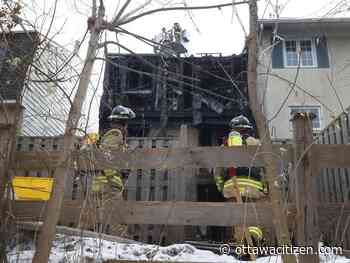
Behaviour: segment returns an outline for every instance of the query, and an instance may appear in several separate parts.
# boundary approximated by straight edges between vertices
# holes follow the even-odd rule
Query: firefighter
[[[240,195],[245,199],[260,199],[265,197],[267,193],[267,187],[266,183],[262,181],[260,168],[253,167],[250,169],[247,167],[236,167],[238,168],[230,167],[232,168],[224,169],[220,176],[215,176],[216,182],[220,185],[220,189],[226,199],[236,199],[235,187],[238,188]],[[229,134],[227,141],[227,146],[232,147],[232,146],[253,145],[259,145],[259,140],[251,136],[252,126],[249,120],[245,116],[241,115],[234,118],[229,122],[232,130]],[[236,181],[236,185],[234,185]]]
[[[181,42],[182,34],[182,29],[179,23],[176,22],[175,24],[174,22],[173,29],[175,41],[180,43]]]
[[[238,202],[238,200],[247,202],[260,199],[265,197],[267,193],[267,188],[261,177],[261,172],[259,168],[252,167],[250,170],[248,167],[232,167],[225,169],[221,168],[215,171],[215,181],[219,191],[221,192],[226,199]],[[241,115],[232,119],[230,122],[231,131],[224,145],[231,147],[247,145],[259,145],[259,140],[251,136],[253,128],[249,120],[245,116]],[[259,227],[251,226],[247,229],[252,240],[253,244],[261,244],[263,237],[263,232]],[[247,231],[243,228],[239,227],[234,227],[234,235],[235,239],[239,244],[244,235],[243,231]],[[248,259],[251,256],[246,255]]]
[[[127,148],[126,140],[127,132],[127,124],[128,120],[135,118],[135,113],[129,108],[125,107],[121,105],[117,105],[119,106],[114,107],[111,114],[108,118],[110,121],[110,128],[100,139],[98,144],[98,148],[106,155],[110,158],[113,151],[118,150],[125,151]],[[92,191],[98,196],[98,200],[102,200],[104,196],[106,199],[121,199],[121,194],[124,188],[121,174],[119,170],[113,169],[104,169],[100,175],[94,177],[92,185]]]

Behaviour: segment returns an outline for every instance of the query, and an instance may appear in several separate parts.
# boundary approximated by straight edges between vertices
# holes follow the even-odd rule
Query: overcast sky
[[[202,11],[194,11],[190,13],[181,11],[173,12],[161,13],[146,17],[132,23],[124,28],[128,30],[146,37],[152,38],[159,33],[162,27],[170,28],[174,22],[179,22],[183,28],[189,32],[190,38],[189,50],[191,54],[204,53],[212,53],[219,52],[225,55],[237,54],[241,52],[245,41],[244,33],[236,17],[232,18],[232,7],[208,10]],[[70,50],[73,50],[74,42],[81,39],[85,32],[86,28],[86,21],[90,11],[90,6],[84,3],[92,1],[82,0],[58,0],[56,19],[53,25],[52,36],[55,30],[61,32],[53,39]],[[343,10],[347,8],[346,4],[338,5],[339,2],[348,2],[339,0],[279,0],[277,2],[282,8],[280,17],[311,17],[334,16],[340,8]],[[35,0],[36,6],[32,0],[25,0],[26,8],[31,11],[27,13],[28,19],[38,18],[39,14],[45,13],[51,15],[54,0]],[[101,69],[101,63],[97,63],[95,67],[95,74],[93,77],[92,83],[95,87],[98,86],[98,92],[94,100],[92,115],[90,123],[90,130],[97,130],[98,126],[98,104],[101,94],[101,83],[98,85],[98,76]],[[133,39],[120,37],[121,43],[136,52],[145,53],[151,53],[153,49]],[[276,0],[259,0],[259,18],[271,18],[274,14],[272,9],[276,4]],[[187,4],[193,6],[231,2],[233,0],[188,0]],[[246,31],[248,31],[248,5],[242,5],[237,7],[237,11],[243,22]],[[114,16],[117,6],[118,0],[105,0],[106,11],[108,19]],[[132,4],[127,12],[145,0],[133,0]],[[160,6],[156,3],[169,2],[171,0],[153,0],[153,8]],[[43,24],[46,29],[49,23],[47,15],[45,23],[43,23],[42,19],[37,21],[38,25]],[[86,45],[80,49],[80,56],[84,58]],[[109,52],[118,52],[117,49],[110,48]],[[180,3],[184,1],[176,0],[171,2],[176,3]],[[114,38],[114,35],[109,35],[108,38]]]

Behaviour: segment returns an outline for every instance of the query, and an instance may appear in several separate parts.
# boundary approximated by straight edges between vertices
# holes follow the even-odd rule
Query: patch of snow
[[[128,260],[160,261],[191,262],[206,262],[229,263],[235,263],[242,262],[231,256],[225,255],[218,255],[210,251],[200,250],[188,244],[177,244],[164,247],[153,245],[124,244],[93,238],[84,238],[61,235],[57,235],[52,247],[50,258],[50,263],[58,263],[79,262],[83,258],[93,258],[100,262],[111,259]],[[24,262],[31,262],[34,252],[34,247],[32,243],[22,244],[15,245],[9,252],[8,257],[9,263]],[[320,256],[321,262],[344,263],[350,263],[350,260],[339,256]],[[281,258],[276,256],[257,258],[257,263],[282,263]]]

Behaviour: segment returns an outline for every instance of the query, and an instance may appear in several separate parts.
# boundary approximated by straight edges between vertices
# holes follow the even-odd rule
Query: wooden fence
[[[318,188],[320,189],[319,193],[319,197],[322,202],[344,202],[350,200],[350,195],[349,168],[342,167],[332,168],[328,167],[323,169],[320,177],[319,184]],[[343,113],[324,129],[318,136],[317,143],[330,145],[330,144],[337,145],[348,145],[350,142],[350,130],[349,113]],[[332,152],[336,158],[345,158],[349,160],[350,156],[345,153],[339,152]]]
[[[306,230],[311,231],[316,225],[329,239],[347,245],[343,248],[349,248],[350,243],[344,242],[350,220],[350,204],[344,194],[339,193],[341,179],[347,184],[345,171],[350,167],[350,145],[336,144],[338,142],[345,142],[349,136],[326,141],[331,144],[316,144],[310,145],[304,140],[307,135],[299,132],[294,147],[278,145],[274,146],[274,155],[283,160],[298,165],[296,176],[289,187],[293,189],[291,203],[287,205],[284,212],[291,218],[290,223],[291,227],[297,223],[299,234]],[[110,212],[116,221],[123,223],[140,224],[148,223],[153,224],[186,225],[214,225],[229,226],[240,224],[244,221],[249,224],[258,224],[271,226],[273,220],[270,205],[265,203],[234,204],[230,203],[159,202],[139,202],[121,201],[114,204],[116,212]],[[257,146],[247,147],[193,147],[157,149],[137,149],[125,152],[118,152],[112,153],[111,158],[98,151],[94,152],[96,169],[115,168],[122,169],[163,169],[188,167],[199,168],[207,168],[241,166],[264,166],[261,149]],[[46,167],[52,170],[57,164],[57,152],[40,152],[31,153],[16,153],[13,169],[35,169]],[[45,204],[37,202],[26,203],[20,202],[13,202],[10,208],[15,216],[24,220],[33,219],[40,220]],[[65,203],[62,211],[61,220],[77,220],[81,209],[81,203]],[[312,178],[316,178],[320,200],[312,196],[314,188],[307,189]],[[91,167],[85,163],[84,153],[77,154],[73,153],[72,158],[78,161],[81,167]],[[317,173],[325,168],[328,173],[321,176]],[[311,210],[318,212],[316,217],[313,211],[310,215]],[[338,228],[342,229],[342,233],[338,233]],[[333,184],[329,183],[330,179],[333,179]],[[326,199],[327,195],[333,198]],[[337,178],[338,185],[334,183]],[[327,187],[328,191],[322,191]],[[334,171],[339,171],[338,175]],[[327,234],[332,231],[332,235]]]
[[[326,203],[349,204],[350,198],[349,165],[338,165],[336,166],[329,166],[325,167],[320,171],[320,175],[317,181],[318,195],[320,202]],[[335,119],[322,131],[318,135],[316,140],[317,146],[321,146],[334,147],[343,146],[342,149],[345,149],[349,147],[350,139],[350,125],[349,114],[348,112],[344,112]],[[337,222],[336,228],[325,233],[327,239],[336,241],[349,250],[350,246],[349,226],[350,220],[349,214],[344,216],[343,209],[340,209],[337,217],[332,220]],[[326,153],[330,158],[339,159],[338,163],[343,161],[346,162],[350,159],[350,155],[346,152],[341,151],[329,151]]]

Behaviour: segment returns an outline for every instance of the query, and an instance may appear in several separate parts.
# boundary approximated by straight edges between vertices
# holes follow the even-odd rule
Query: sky
[[[189,33],[190,41],[188,48],[190,54],[195,55],[199,53],[221,53],[225,55],[239,54],[243,49],[245,38],[244,30],[248,33],[248,5],[239,5],[236,10],[245,29],[243,30],[237,16],[233,16],[233,7],[187,12],[181,11],[160,13],[145,17],[126,25],[125,29],[148,38],[152,38],[161,31],[162,27],[170,28],[175,22],[179,22],[183,28]],[[54,22],[51,27],[50,34],[55,41],[69,50],[73,51],[75,42],[81,40],[86,30],[87,17],[89,16],[91,8],[87,3],[92,2],[87,0],[58,0]],[[347,1],[337,0],[258,0],[259,18],[271,18],[275,16],[276,5],[280,6],[280,17],[293,17],[297,18],[332,16],[339,15],[335,11],[348,8]],[[43,27],[43,32],[47,32],[54,9],[54,0],[23,0],[25,7],[25,15],[28,20],[35,21],[39,27]],[[102,84],[103,76],[99,76],[103,69],[102,62],[97,62],[95,65],[88,97],[89,102],[94,89],[97,88],[97,92],[93,99],[92,109],[88,129],[95,132],[98,128],[98,115],[99,101],[102,94]],[[120,43],[137,53],[152,53],[152,48],[130,37],[119,36]],[[188,6],[211,5],[222,3],[229,3],[234,0],[187,0]],[[114,16],[118,7],[118,0],[105,0],[106,14],[108,21]],[[169,2],[176,4],[183,3],[183,0],[153,0],[148,9],[159,8],[160,4]],[[147,0],[133,0],[125,12],[129,12]],[[80,58],[84,58],[88,41],[85,41],[79,51]],[[115,41],[115,34],[110,33],[102,37]],[[120,52],[116,47],[109,47],[107,52]],[[125,0],[119,1],[124,4]]]

